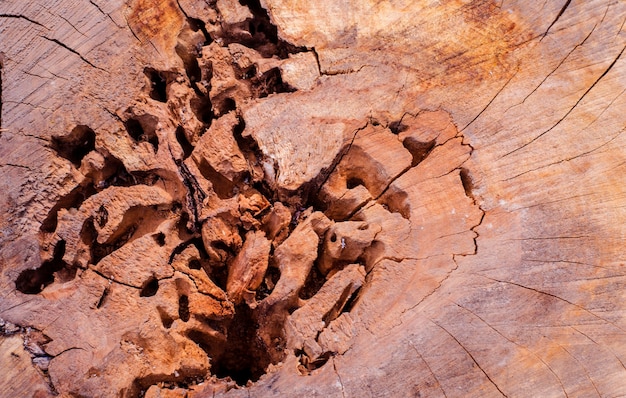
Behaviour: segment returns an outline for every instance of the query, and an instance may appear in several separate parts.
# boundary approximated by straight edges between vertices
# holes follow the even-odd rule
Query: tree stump
[[[540,5],[519,1],[360,1],[228,0],[206,1],[103,0],[10,1],[0,3],[0,361],[0,396],[110,396],[131,397],[288,396],[374,397],[383,396],[626,396],[626,325],[624,232],[626,96],[626,3],[617,1],[547,1]]]

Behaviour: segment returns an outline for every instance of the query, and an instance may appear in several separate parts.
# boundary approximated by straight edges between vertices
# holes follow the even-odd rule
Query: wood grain
[[[305,2],[289,0],[194,2],[64,0],[53,3],[11,0],[0,3],[0,102],[0,320],[18,325],[18,332],[0,335],[0,358],[9,370],[0,376],[1,395],[47,396],[55,389],[63,396],[323,396],[342,397],[415,396],[626,396],[626,340],[624,231],[626,96],[626,4],[619,1],[404,1]],[[268,273],[260,284],[246,284],[244,304],[230,302],[224,288],[228,268],[243,245],[247,229],[272,240]],[[94,141],[78,162],[58,147],[92,131]],[[42,287],[22,276],[45,265],[57,271]],[[33,360],[49,360],[49,379]],[[39,335],[35,345],[28,345],[27,327]],[[274,304],[274,285],[287,292]],[[353,222],[377,232],[367,236]],[[273,264],[274,248],[284,263]]]

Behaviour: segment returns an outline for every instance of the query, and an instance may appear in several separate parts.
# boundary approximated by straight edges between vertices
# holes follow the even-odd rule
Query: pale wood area
[[[399,396],[526,396],[626,396],[626,252],[624,248],[626,207],[626,4],[622,1],[474,1],[272,0],[250,1],[63,0],[55,1],[0,1],[0,370],[0,395],[165,397],[254,396],[360,397]]]

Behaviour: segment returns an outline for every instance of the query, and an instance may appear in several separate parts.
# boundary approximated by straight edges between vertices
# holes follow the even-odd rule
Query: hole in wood
[[[153,238],[158,245],[160,246],[164,246],[166,243],[165,238],[165,234],[161,232],[160,232],[154,235],[153,234]]]
[[[348,189],[353,189],[357,187],[358,186],[365,186],[365,184],[363,180],[361,178],[357,177],[352,177],[347,180],[346,185]]]
[[[154,277],[152,277],[144,283],[140,291],[140,297],[149,297],[154,296],[157,292],[159,288],[159,284],[158,280]]]
[[[183,151],[183,160],[189,157],[193,151],[194,148],[187,137],[185,130],[182,126],[178,126],[176,130],[175,136]]]
[[[220,355],[215,356],[212,365],[212,372],[219,378],[229,377],[239,385],[245,385],[249,381],[256,381],[265,373],[265,369],[270,362],[270,354],[267,347],[263,345],[257,335],[257,321],[252,310],[246,304],[235,308],[235,315],[228,328],[226,334],[228,338],[225,343],[224,348]]]
[[[96,308],[100,308],[104,305],[107,298],[109,294],[109,289],[107,286],[103,291],[101,296],[97,304],[96,303]]]
[[[147,77],[150,83],[150,87],[149,94],[151,98],[157,101],[162,102],[167,102],[167,81],[163,73],[152,68],[145,68],[144,73]]]
[[[189,266],[190,269],[198,270],[202,269],[202,266],[200,261],[196,259],[194,259],[190,261],[188,266]]]
[[[70,229],[81,230],[75,251],[84,251],[88,268],[98,266],[106,256],[109,263],[136,242],[145,256],[163,256],[162,261],[146,267],[163,267],[182,281],[173,294],[170,278],[148,271],[130,286],[138,286],[142,304],[158,312],[155,328],[193,342],[207,355],[212,377],[233,379],[240,387],[261,377],[270,365],[282,362],[287,352],[296,352],[303,375],[321,367],[335,354],[322,348],[287,347],[286,321],[304,307],[325,299],[325,307],[317,313],[319,328],[313,335],[313,341],[361,304],[367,286],[353,281],[332,287],[330,281],[352,267],[365,275],[388,253],[382,239],[375,238],[382,226],[359,219],[357,213],[371,206],[382,206],[381,217],[410,219],[411,212],[408,194],[392,185],[397,175],[389,175],[377,191],[374,187],[378,181],[367,149],[346,144],[325,171],[296,191],[285,191],[276,185],[280,162],[263,152],[251,134],[245,134],[246,124],[241,114],[231,126],[234,151],[244,165],[235,178],[220,170],[234,167],[230,155],[197,160],[194,151],[200,135],[219,117],[236,110],[238,105],[274,94],[295,91],[283,81],[279,68],[272,68],[259,76],[257,64],[239,67],[233,64],[229,83],[241,84],[248,94],[244,99],[233,90],[211,96],[221,71],[212,69],[215,63],[202,64],[202,46],[190,46],[180,38],[175,50],[183,62],[188,79],[179,76],[190,91],[178,99],[176,90],[167,91],[172,75],[145,67],[150,97],[168,106],[151,103],[171,113],[163,120],[130,107],[123,123],[134,144],[148,143],[154,148],[151,170],[143,159],[120,159],[101,149],[102,168],[59,200],[41,225],[42,241]],[[248,29],[250,37],[239,42],[269,58],[285,58],[292,53],[306,50],[283,43],[258,0],[241,0],[251,11],[254,17],[235,27],[222,26],[211,31],[225,47],[236,40],[235,29]],[[35,270],[24,270],[15,281],[17,290],[27,294],[38,294],[48,285],[68,279],[77,268],[64,263],[65,240],[58,242],[52,259]],[[79,167],[86,154],[95,150],[95,132],[86,126],[77,126],[69,135],[52,140],[58,154]],[[319,192],[348,150],[353,163],[338,179],[335,187],[352,200],[353,207],[342,216],[331,216],[329,202]],[[422,142],[408,136],[399,148],[414,168],[433,152],[436,141]],[[152,187],[132,197],[119,196],[97,202],[110,187]],[[397,135],[410,128],[399,121],[386,122],[371,119],[369,125]],[[172,383],[160,371],[136,379],[141,389],[160,382]],[[213,41],[204,22],[189,18],[187,31],[205,34],[204,46]],[[234,291],[228,277],[236,265],[244,267],[238,291]],[[469,197],[474,187],[469,171],[460,168],[461,184]],[[162,191],[172,199],[159,206],[137,204],[157,196]],[[106,287],[95,306],[101,313],[108,310],[107,299],[110,293]],[[82,212],[88,214],[76,225],[67,228],[61,223]],[[122,217],[115,210],[127,201],[131,203]],[[207,231],[208,222],[223,218],[225,222]],[[131,275],[139,264],[124,263]],[[112,227],[105,242],[97,235]],[[178,143],[181,150],[168,151],[166,146]],[[208,148],[214,154],[224,148],[218,145]],[[176,380],[191,380],[189,374],[181,374]],[[210,313],[211,300],[217,303],[215,313]],[[163,138],[161,154],[156,130]],[[345,221],[346,230],[333,229]],[[256,232],[258,243],[248,244]],[[299,267],[289,268],[296,261]],[[80,257],[74,252],[67,256]]]
[[[403,142],[403,146],[410,152],[413,158],[411,164],[411,168],[416,166],[425,159],[435,146],[436,142],[434,140],[429,142],[422,142],[418,141],[411,137],[407,137]]]
[[[185,322],[188,322],[190,318],[189,303],[189,299],[187,295],[181,295],[179,298],[178,306],[179,304],[178,314],[180,319]]]
[[[153,147],[154,153],[158,152],[159,143],[158,138],[154,130],[144,130],[144,126],[142,124],[138,119],[134,118],[129,118],[124,124],[125,127],[129,135],[134,141],[136,143],[143,142],[147,142]],[[152,121],[151,125],[152,124],[157,124]]]
[[[83,125],[78,125],[70,133],[64,136],[53,136],[51,142],[52,149],[56,151],[58,155],[70,161],[76,168],[80,167],[81,162],[84,157],[95,148],[95,132],[87,126]]]
[[[43,263],[39,268],[22,271],[16,280],[15,284],[17,290],[25,294],[38,294],[47,286],[54,282],[55,279],[54,274],[68,266],[62,259],[65,253],[66,241],[60,240],[55,246],[52,259]]]

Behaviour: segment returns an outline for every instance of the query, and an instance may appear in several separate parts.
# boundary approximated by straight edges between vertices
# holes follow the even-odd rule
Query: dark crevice
[[[38,22],[30,18],[20,14],[14,14],[0,13],[0,18],[7,18],[22,19],[29,22],[39,26],[45,28],[45,26]]]
[[[153,238],[158,245],[160,246],[164,246],[166,242],[165,238],[165,234],[161,232],[157,232],[159,233],[153,235]]]
[[[238,147],[245,157],[249,165],[253,168],[259,166],[264,156],[255,139],[251,135],[245,136],[243,135],[246,125],[244,119],[238,116],[238,123],[233,128],[233,137],[234,137]],[[252,183],[253,187],[272,203],[276,200],[276,194],[273,189],[270,188],[266,181],[253,181]],[[247,176],[243,179],[249,178],[249,176]]]
[[[64,136],[53,136],[51,140],[51,148],[56,151],[58,155],[70,161],[75,167],[79,167],[84,156],[95,149],[95,132],[87,126],[83,125],[78,125],[68,134]]]
[[[178,305],[179,307],[178,311],[179,317],[183,322],[187,322],[190,320],[189,301],[189,300],[187,295],[180,295]]]
[[[202,265],[200,261],[198,259],[194,259],[190,261],[188,265],[189,269],[195,270],[199,270],[202,269]]]
[[[283,82],[279,68],[273,68],[266,72],[262,75],[253,77],[250,81],[254,97],[263,98],[275,93],[287,93],[297,91],[294,88]]]
[[[192,98],[190,102],[192,112],[193,112],[197,119],[204,123],[208,127],[216,117],[213,108],[213,106],[209,98],[201,95],[200,95],[195,98]]]
[[[391,132],[396,135],[397,135],[402,132],[407,131],[405,130],[409,127],[403,124],[402,125],[402,120],[398,120],[390,123],[388,127]]]
[[[475,198],[473,194],[474,186],[473,181],[468,169],[464,168],[460,168],[460,177],[466,196],[475,201]]]
[[[66,244],[64,240],[60,240],[54,248],[53,257],[52,259],[44,262],[39,268],[22,271],[16,280],[15,284],[17,290],[25,294],[38,294],[47,286],[54,282],[56,273],[68,267],[67,263],[62,259],[65,253]]]
[[[412,137],[408,137],[403,140],[402,144],[410,153],[412,156],[411,168],[416,166],[423,161],[434,148],[436,145],[436,139],[428,142],[421,142],[417,140]]]
[[[182,6],[179,0],[176,0],[177,5],[185,17],[190,29],[196,33],[199,29],[203,34],[205,38],[204,46],[209,45],[213,41],[211,37],[206,28],[205,22],[201,20],[196,18],[190,17],[186,10]],[[214,8],[215,6],[215,0],[207,1],[207,4]]]
[[[154,296],[157,292],[159,288],[159,284],[157,278],[153,276],[151,278],[144,282],[140,291],[140,297],[149,297]]]
[[[186,206],[188,211],[190,211],[189,217],[192,217],[187,224],[187,227],[193,232],[197,231],[201,226],[199,220],[199,213],[206,195],[193,175],[182,160],[174,159],[182,179],[182,181],[187,191],[186,196]]]
[[[257,75],[257,69],[255,65],[251,65],[251,66],[241,72],[240,77],[240,79],[245,80],[251,79],[252,78]]]
[[[213,104],[211,95],[210,95],[213,76],[213,64],[211,60],[208,63],[204,64],[201,70],[201,75],[200,88],[195,82],[190,86],[194,89],[196,96],[190,100],[191,107],[192,111],[198,120],[205,124],[205,129],[198,134],[202,136],[206,130],[210,127],[214,119],[216,119],[216,110]]]
[[[299,294],[299,298],[303,300],[307,300],[313,297],[319,291],[326,281],[325,277],[319,270],[317,266],[313,266],[303,286],[300,290]],[[323,241],[320,245],[320,251],[322,250],[321,247]]]
[[[77,51],[60,41],[56,39],[49,38],[45,36],[39,36],[42,38],[49,41],[54,43],[64,48],[74,54],[78,56],[82,61],[86,63],[92,67],[106,72],[106,70],[95,65],[87,59]]]
[[[144,68],[144,73],[149,80],[150,84],[150,89],[149,94],[151,98],[157,101],[162,102],[167,102],[167,86],[168,82],[166,77],[164,73],[156,70],[152,68]]]
[[[277,267],[273,267],[269,266],[262,283],[261,286],[257,289],[255,298],[257,301],[261,301],[270,295],[279,279],[280,279],[280,271]]]
[[[75,188],[66,195],[60,198],[55,204],[42,223],[40,229],[43,232],[50,233],[56,230],[58,222],[58,212],[62,209],[79,208],[85,200],[97,192],[91,184],[84,186],[80,185]]]
[[[212,43],[214,41],[213,40],[208,31],[206,27],[206,25],[202,20],[194,18],[187,16],[187,21],[189,25],[190,28],[195,32],[199,31],[198,30],[202,32],[205,38],[203,45],[206,46]]]
[[[353,189],[359,186],[364,186],[365,188],[365,183],[361,178],[357,177],[351,177],[346,181],[346,185],[347,189]]]
[[[158,153],[159,142],[154,126],[158,121],[153,117],[147,117],[149,119],[150,126],[148,126],[148,121],[145,117],[141,119],[146,120],[143,124],[138,118],[130,118],[123,123],[129,135],[134,141],[136,143],[143,142],[147,142],[151,144],[155,153]],[[150,130],[146,128],[151,126]]]
[[[226,114],[237,109],[237,106],[235,100],[229,97],[228,97],[224,99],[220,105],[220,113],[218,117]]]
[[[106,287],[103,291],[101,296],[96,306],[97,309],[101,308],[104,304],[105,303],[109,293],[109,287]]]
[[[566,9],[567,9],[571,2],[571,0],[566,0],[566,1],[561,9],[551,24],[550,24],[541,38],[540,41],[544,39],[547,35],[550,30],[557,22],[564,13]]]
[[[351,312],[355,305],[358,301],[362,287],[358,287],[352,294],[345,303],[342,310],[341,309],[341,313],[347,313]]]
[[[239,0],[240,5],[247,6],[253,15],[252,19],[248,21],[248,31],[250,34],[250,38],[238,41],[243,44],[258,51],[265,57],[270,57],[276,55],[282,59],[288,58],[289,54],[306,51],[306,47],[297,47],[283,40],[278,37],[277,27],[273,25],[267,12],[261,5],[260,0]]]
[[[95,219],[99,227],[104,227],[108,221],[108,212],[104,206],[102,204],[96,212]]]
[[[227,339],[220,353],[212,357],[212,373],[220,378],[229,377],[239,385],[243,386],[249,381],[255,382],[265,373],[265,369],[271,362],[269,350],[257,336],[258,324],[252,310],[246,305],[236,306],[234,317],[227,328]]]
[[[236,193],[236,187],[234,183],[215,170],[207,161],[203,159],[198,166],[200,172],[204,178],[211,182],[213,190],[221,200],[232,198]]]
[[[211,268],[209,277],[215,284],[217,286],[224,291],[226,291],[227,280],[228,274],[228,267],[223,264],[214,264]],[[227,247],[224,245],[225,249]],[[230,253],[230,249],[229,250]]]
[[[178,126],[175,134],[178,142],[180,146],[183,151],[183,160],[189,157],[193,151],[194,147],[189,141],[186,134],[185,130],[182,126]]]
[[[176,256],[183,252],[186,248],[192,245],[197,249],[200,254],[201,259],[207,259],[208,255],[206,252],[202,239],[199,237],[194,237],[177,245],[170,255],[168,262],[168,264],[172,264]]]
[[[202,78],[201,70],[199,66],[198,59],[198,53],[194,51],[190,51],[186,45],[180,43],[176,45],[175,50],[177,54],[183,62],[186,74],[189,80],[192,87],[197,89],[197,87],[194,87]]]

